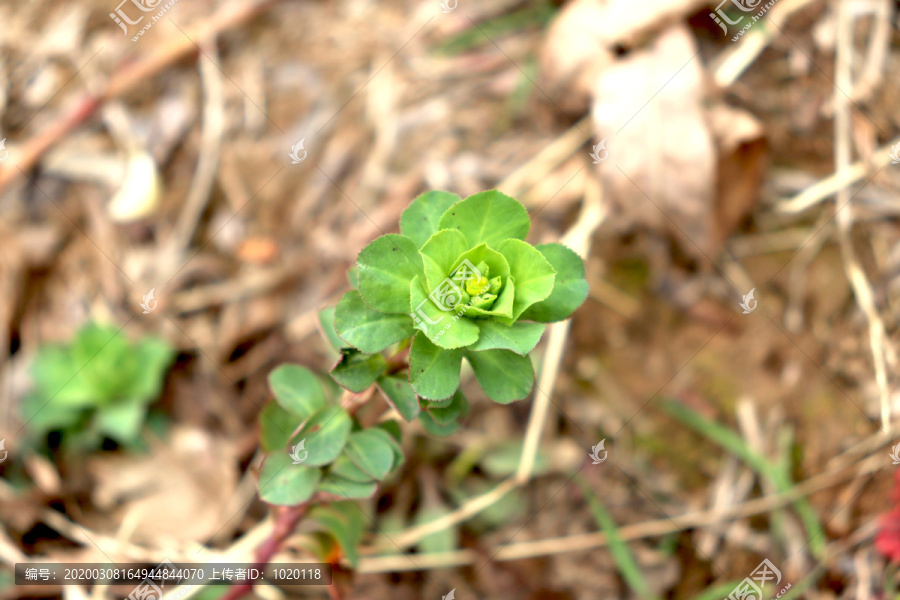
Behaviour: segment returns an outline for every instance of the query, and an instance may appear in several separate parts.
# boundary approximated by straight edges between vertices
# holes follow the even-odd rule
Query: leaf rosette
[[[547,323],[567,319],[588,295],[582,259],[569,248],[557,243],[534,246],[524,241],[531,226],[527,211],[518,201],[493,189],[462,199],[448,192],[432,191],[421,195],[401,214],[400,233],[380,236],[358,254],[358,288],[344,294],[334,311],[334,330],[341,341],[350,346],[341,348],[342,358],[331,372],[335,381],[356,392],[376,381],[389,402],[409,421],[424,407],[430,418],[422,421],[446,431],[447,423],[433,417],[449,406],[464,402],[457,399],[462,360],[469,362],[482,389],[494,401],[505,403],[525,398],[533,388],[534,374],[528,354],[540,340]],[[410,343],[408,389],[404,389],[398,377],[386,372],[390,365],[381,357],[382,351],[403,349]],[[468,405],[452,414],[464,416]]]

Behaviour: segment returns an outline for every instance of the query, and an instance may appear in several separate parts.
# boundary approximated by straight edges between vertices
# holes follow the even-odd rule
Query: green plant
[[[88,451],[99,447],[106,437],[122,445],[134,445],[145,420],[149,404],[159,396],[166,372],[174,357],[174,349],[158,338],[147,337],[133,344],[116,328],[87,323],[69,344],[45,347],[39,350],[32,367],[34,389],[23,403],[23,416],[33,437],[42,437],[53,430],[61,433],[61,447],[67,450]]]
[[[481,387],[492,400],[505,403],[524,398],[533,388],[534,374],[528,354],[539,341],[546,323],[565,319],[586,299],[587,290],[582,259],[562,244],[530,245],[523,240],[531,226],[525,206],[497,191],[480,192],[463,200],[448,192],[432,191],[419,196],[401,215],[401,234],[382,235],[362,250],[350,278],[353,289],[319,315],[324,335],[339,356],[330,377],[351,393],[363,393],[375,386],[405,421],[419,419],[426,430],[435,435],[450,435],[469,411],[468,401],[459,388],[462,359],[468,360]],[[321,530],[315,551],[323,561],[334,559],[337,546],[352,565],[364,524],[359,509],[347,500],[367,498],[404,463],[398,422],[389,420],[369,426],[342,402],[334,386],[300,365],[281,365],[268,376],[274,399],[260,413],[260,437],[265,456],[257,483],[262,500],[281,508],[272,541],[260,550],[257,560],[264,563],[302,515]],[[232,591],[235,598],[247,591],[243,588]]]
[[[547,323],[566,319],[585,300],[588,291],[581,257],[558,242],[533,246],[524,241],[531,224],[526,210],[519,202],[493,189],[464,198],[446,192],[432,191],[419,196],[401,215],[400,233],[381,236],[364,248],[358,258],[358,289],[345,293],[335,309],[334,327],[338,337],[348,345],[331,373],[336,382],[357,393],[375,381],[403,418],[411,421],[423,407],[423,424],[440,434],[434,423],[445,429],[466,412],[466,401],[458,390],[462,360],[469,362],[484,393],[495,402],[506,403],[525,398],[533,388],[534,374],[528,354],[540,340]],[[394,346],[392,352],[409,346],[408,378],[392,372],[379,353]]]

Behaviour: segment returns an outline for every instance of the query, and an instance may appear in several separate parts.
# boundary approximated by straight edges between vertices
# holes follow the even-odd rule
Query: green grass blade
[[[710,440],[716,443],[741,459],[756,472],[770,481],[779,493],[786,493],[794,487],[788,471],[789,461],[780,460],[778,464],[771,462],[750,449],[743,439],[728,427],[707,419],[695,411],[675,401],[667,400],[662,403],[663,410]],[[815,512],[806,499],[800,498],[792,503],[807,532],[811,552],[817,559],[824,555],[825,545],[821,533],[822,529],[821,524]]]
[[[598,524],[607,537],[608,545],[611,555],[628,586],[641,598],[645,600],[657,600],[650,589],[636,561],[625,543],[618,534],[618,529],[614,521],[602,503],[587,483],[580,477],[576,476],[575,480],[587,500],[592,513]]]

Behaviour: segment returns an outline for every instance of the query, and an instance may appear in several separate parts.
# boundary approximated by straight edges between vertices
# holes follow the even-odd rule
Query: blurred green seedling
[[[22,416],[34,445],[42,445],[50,432],[60,433],[60,448],[70,452],[87,452],[100,448],[106,438],[126,447],[138,447],[141,430],[146,420],[149,405],[160,396],[167,371],[175,356],[174,349],[161,339],[149,336],[133,342],[118,328],[89,323],[80,330],[69,344],[48,346],[40,348],[32,366],[33,389],[22,404]]]

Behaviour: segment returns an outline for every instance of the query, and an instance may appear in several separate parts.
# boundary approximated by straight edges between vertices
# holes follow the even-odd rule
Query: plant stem
[[[268,539],[257,550],[255,566],[261,569],[268,563],[294,529],[299,521],[305,514],[310,506],[309,502],[295,506],[280,508],[273,530]],[[246,580],[231,587],[221,600],[237,600],[251,591],[253,586],[251,581]]]

